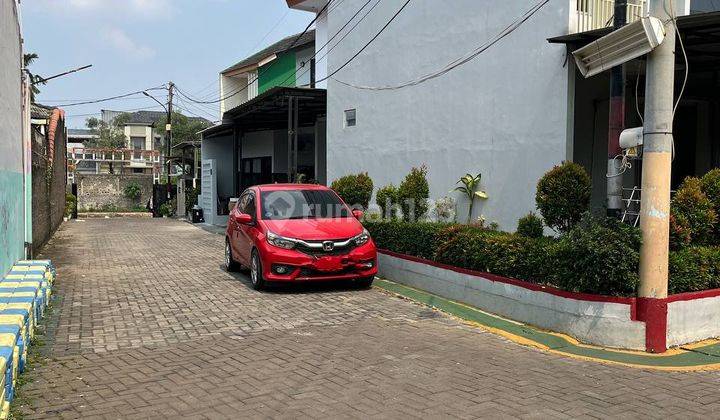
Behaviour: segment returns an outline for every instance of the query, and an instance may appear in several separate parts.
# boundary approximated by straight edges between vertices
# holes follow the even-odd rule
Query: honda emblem
[[[333,250],[334,248],[334,242],[332,241],[324,241],[322,244],[323,250],[328,252]]]

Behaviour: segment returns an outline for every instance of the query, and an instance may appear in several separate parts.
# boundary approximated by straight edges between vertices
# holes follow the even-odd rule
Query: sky
[[[285,0],[22,0],[21,7],[25,53],[37,53],[40,57],[29,67],[32,73],[47,77],[88,64],[94,65],[89,69],[55,79],[40,87],[41,92],[36,99],[37,103],[61,106],[68,103],[109,97],[160,86],[171,80],[181,89],[195,97],[214,99],[218,97],[218,73],[243,58],[286,36],[301,32],[312,19],[313,14],[289,9]],[[143,108],[161,111],[161,107],[151,99],[140,95],[96,104],[64,107],[69,128],[83,128],[87,117],[99,116],[101,109],[128,110]],[[219,118],[218,105],[192,105],[180,98],[173,103],[188,115],[198,114],[213,121]],[[162,102],[166,102],[166,90],[155,90],[150,92]]]

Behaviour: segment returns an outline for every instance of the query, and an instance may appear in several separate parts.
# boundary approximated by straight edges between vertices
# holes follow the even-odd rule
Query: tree
[[[110,123],[94,117],[86,119],[86,127],[91,130],[91,133],[97,137],[90,140],[86,143],[86,147],[91,147],[109,149],[121,149],[126,147],[127,143],[126,137],[124,131],[124,126],[130,118],[130,114],[124,113],[114,118]],[[113,165],[111,161],[109,167],[110,173],[114,173]]]
[[[171,120],[172,122],[172,144],[173,146],[183,142],[200,140],[199,132],[212,125],[209,121],[198,118],[190,118],[178,112],[173,112]],[[166,117],[162,117],[155,121],[155,131],[163,137],[165,133]]]
[[[41,92],[37,86],[39,84],[45,84],[46,82],[41,76],[31,73],[28,69],[29,66],[35,62],[35,60],[39,58],[38,54],[34,53],[26,53],[23,57],[23,65],[28,75],[30,83],[30,92],[31,102],[34,103],[35,101],[35,96]]]

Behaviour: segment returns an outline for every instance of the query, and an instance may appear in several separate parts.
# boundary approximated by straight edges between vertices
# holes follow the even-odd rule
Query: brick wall
[[[32,213],[33,249],[36,253],[49,239],[62,222],[65,208],[66,180],[66,138],[64,122],[61,118],[57,126],[54,144],[54,154],[49,153],[49,142],[47,136],[34,129],[32,133],[33,138],[32,145]],[[49,160],[52,154],[52,161]]]
[[[152,175],[146,174],[77,174],[76,179],[78,191],[78,212],[93,210],[98,211],[102,210],[113,211],[129,210],[139,206],[144,208],[148,200],[152,197],[153,179]],[[125,197],[124,192],[126,186],[134,182],[140,186],[141,192],[140,198],[135,200]]]

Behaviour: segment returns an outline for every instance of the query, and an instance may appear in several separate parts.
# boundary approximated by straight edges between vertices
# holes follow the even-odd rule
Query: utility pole
[[[625,127],[625,70],[624,65],[619,65],[611,69],[609,112],[608,153],[607,172],[607,216],[616,218],[620,217],[623,207],[622,196],[623,178],[617,165],[615,157],[622,153],[619,143],[620,134]],[[614,11],[614,22],[613,26],[615,30],[622,28],[627,22],[627,0],[615,0]]]
[[[675,47],[675,28],[664,4],[667,0],[650,0],[650,15],[665,22],[666,35],[664,41],[648,55],[646,74],[646,89],[642,173],[641,216],[642,245],[640,255],[640,284],[638,294],[639,302],[649,308],[646,312],[648,329],[651,321],[655,323],[666,323],[668,282],[669,226],[671,169],[673,146],[673,127]],[[653,340],[646,334],[649,349],[658,352],[666,351],[665,330]]]
[[[174,86],[173,82],[168,82],[168,102],[167,106],[166,129],[166,144],[167,188],[167,199],[170,200],[171,196],[171,185],[170,181],[171,163],[170,154],[171,156],[172,130],[172,117],[173,95]]]

